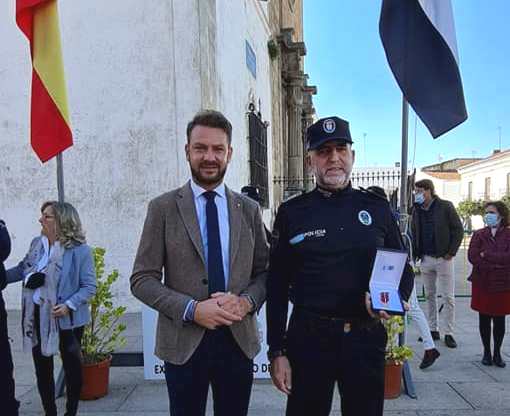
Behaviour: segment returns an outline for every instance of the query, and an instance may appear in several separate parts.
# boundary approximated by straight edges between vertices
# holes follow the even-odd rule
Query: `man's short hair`
[[[418,188],[421,188],[426,190],[430,190],[432,196],[435,196],[435,189],[434,185],[432,181],[428,179],[423,179],[416,182],[415,182],[414,186]]]
[[[202,126],[221,129],[226,133],[229,146],[231,144],[232,136],[232,126],[228,119],[224,116],[221,112],[213,110],[202,110],[195,115],[192,120],[188,123],[186,132],[187,136],[187,140],[189,144],[191,133],[193,128],[199,125]]]

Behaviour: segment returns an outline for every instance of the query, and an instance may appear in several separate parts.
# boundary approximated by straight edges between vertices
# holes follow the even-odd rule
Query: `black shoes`
[[[422,361],[419,367],[420,369],[424,369],[430,367],[440,355],[439,351],[437,349],[433,348],[434,349],[425,350],[425,353]]]
[[[492,362],[498,367],[502,368],[506,367],[506,363],[502,358],[500,354],[494,354]],[[483,364],[483,359],[482,362]]]
[[[444,340],[447,347],[452,348],[457,348],[457,344],[455,340],[452,335],[445,335],[445,336]]]
[[[433,340],[439,340],[440,338],[440,336],[439,331],[430,331],[431,336]],[[423,342],[423,338],[420,336],[418,339],[419,342]]]
[[[457,344],[455,340],[452,335],[445,335],[445,336],[444,340],[447,347],[452,348],[457,348]],[[440,339],[440,335],[439,331],[430,331],[432,339],[436,341]],[[422,337],[419,337],[417,341],[422,342],[423,341]]]
[[[492,360],[490,352],[484,352],[483,357],[481,363],[486,366],[491,366],[492,364]]]
[[[500,353],[494,353],[493,357],[491,357],[491,355],[490,351],[484,351],[483,357],[481,361],[482,364],[486,366],[490,366],[494,365],[501,368],[505,368],[506,367],[506,363],[502,358]]]

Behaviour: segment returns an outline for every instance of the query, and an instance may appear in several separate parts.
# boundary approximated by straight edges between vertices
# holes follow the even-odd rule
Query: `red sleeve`
[[[468,259],[471,264],[475,266],[481,265],[485,260],[479,255],[483,250],[482,244],[482,240],[480,237],[480,232],[476,231],[473,235],[470,242],[468,250]]]
[[[489,263],[501,266],[505,266],[510,265],[510,250],[507,248],[510,247],[509,241],[510,239],[510,232],[507,228],[503,237],[502,238],[502,244],[498,244],[497,249],[495,250],[489,250],[484,253],[484,259],[488,261]]]

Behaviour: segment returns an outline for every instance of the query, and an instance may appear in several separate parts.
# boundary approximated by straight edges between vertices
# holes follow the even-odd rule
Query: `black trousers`
[[[230,329],[224,327],[211,331],[207,330],[199,346],[190,359],[184,365],[175,365],[165,361],[165,376],[168,390],[171,416],[205,416],[209,384],[212,390],[214,411],[215,416],[247,416],[253,378],[253,361],[246,357],[233,337]]]
[[[79,327],[71,330],[59,330],[60,341],[59,348],[62,360],[66,384],[66,393],[67,397],[66,406],[66,416],[75,416],[77,412],[82,383],[81,338],[83,334],[83,327]],[[49,357],[43,356],[41,352],[40,343],[32,349],[33,359],[36,373],[37,385],[38,389],[46,416],[57,416],[57,411],[55,401],[55,386],[53,374],[54,370],[54,366],[53,357]],[[40,339],[39,308],[36,304],[35,311],[35,327],[38,339]]]
[[[384,401],[384,379],[386,332],[382,324],[378,322],[354,323],[349,326],[338,320],[325,320],[296,309],[291,318],[287,335],[288,355],[292,371],[292,392],[288,399],[286,416],[326,416],[330,414],[335,385],[338,385],[341,401],[342,416],[382,416]]]
[[[19,403],[15,398],[15,384],[13,376],[13,364],[9,340],[7,322],[7,315],[2,295],[0,294],[0,387],[0,403],[2,415],[9,416],[18,416]]]

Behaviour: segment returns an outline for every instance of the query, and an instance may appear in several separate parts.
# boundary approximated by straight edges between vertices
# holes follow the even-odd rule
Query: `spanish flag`
[[[31,145],[35,152],[42,162],[46,162],[73,144],[67,100],[58,16],[57,0],[16,0],[16,23],[29,40],[33,67],[32,78],[31,117]]]

